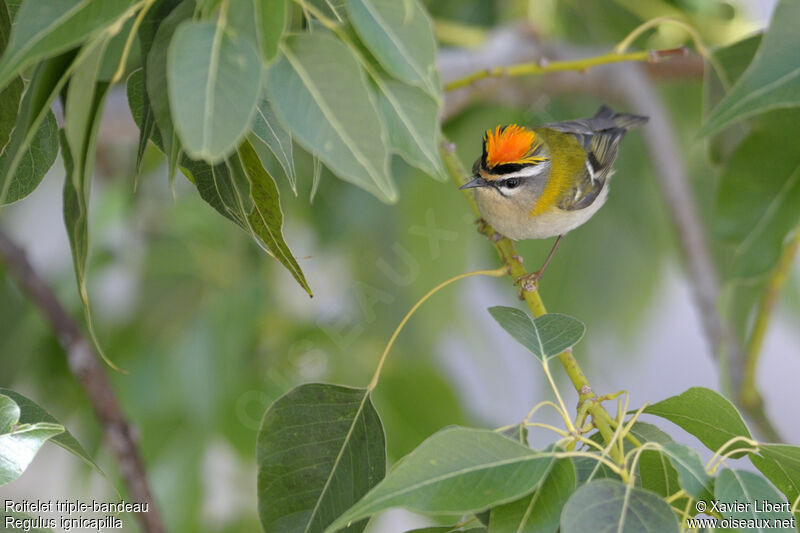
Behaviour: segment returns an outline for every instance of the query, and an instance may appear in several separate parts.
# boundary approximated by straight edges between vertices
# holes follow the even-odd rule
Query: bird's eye
[[[521,181],[517,178],[510,178],[504,181],[504,187],[508,189],[513,189],[517,187]]]

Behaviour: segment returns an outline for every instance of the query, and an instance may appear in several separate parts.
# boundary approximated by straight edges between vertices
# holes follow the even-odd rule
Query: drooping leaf
[[[174,178],[178,164],[181,147],[173,122],[167,87],[167,73],[168,51],[172,37],[179,25],[192,17],[195,7],[194,0],[184,0],[167,15],[159,25],[152,42],[151,48],[146,60],[145,80],[147,97],[158,127],[163,145],[162,150],[167,157],[169,168],[169,177],[171,183]],[[147,125],[143,121],[139,128]],[[148,118],[145,114],[143,119]]]
[[[125,14],[135,0],[37,0],[24,2],[15,16],[13,28],[6,51],[0,60],[0,88],[4,87],[18,74],[28,66],[44,58],[54,56],[94,37],[102,29]]]
[[[212,166],[204,161],[194,160],[182,153],[179,161],[181,170],[197,188],[201,198],[221,214],[243,228],[249,230],[247,219],[247,212],[242,204],[242,199],[237,193],[230,170],[225,162]],[[136,70],[129,76],[127,90],[129,103],[135,123],[140,127],[142,123],[143,103],[143,88],[144,78],[140,70]],[[153,130],[151,139],[160,150],[166,154],[166,143],[157,123]],[[249,187],[245,188],[244,196],[249,202]]]
[[[736,149],[730,157],[720,178],[714,209],[712,226],[714,237],[728,248],[730,255],[722,263],[728,268],[723,272],[725,279],[749,279],[766,274],[777,264],[786,236],[800,223],[800,155],[793,140],[800,132],[800,109],[770,112],[758,118],[758,125]]]
[[[14,391],[0,387],[0,395],[4,395],[9,397],[16,403],[19,409],[19,418],[18,422],[21,424],[33,424],[44,422],[60,425],[59,421],[37,404],[28,398]],[[102,474],[102,471],[72,434],[65,428],[63,433],[52,437],[51,441],[77,456],[96,470]]]
[[[4,150],[14,126],[19,108],[19,103],[24,87],[23,81],[20,76],[16,76],[10,81],[8,86],[0,90],[0,154]],[[11,19],[7,9],[6,2],[3,0],[0,3],[0,57],[1,57],[8,43],[8,37],[10,33],[12,25]]]
[[[192,158],[217,163],[233,152],[248,130],[255,112],[261,90],[261,63],[257,51],[247,39],[230,34],[221,23],[187,21],[179,26],[169,46],[167,66],[167,85],[174,124],[185,150]]]
[[[20,410],[18,405],[8,396],[0,395],[0,486],[4,485],[19,478],[34,458],[39,449],[47,440],[65,431],[63,426],[47,422],[42,422],[31,424],[19,424]]]
[[[567,501],[576,488],[576,475],[574,466],[570,458],[565,458],[556,460],[544,481],[531,495],[510,503],[492,508],[489,526],[489,533],[503,533],[507,532],[522,533],[555,533],[558,529],[562,510]]]
[[[351,522],[357,521],[392,507],[402,506],[413,511],[446,514],[460,514],[484,510],[496,505],[513,501],[534,490],[547,474],[554,460],[553,454],[535,451],[493,431],[458,427],[451,427],[436,433],[398,463],[388,476],[330,526],[328,532],[336,531]]]
[[[0,208],[5,202],[13,188],[17,200],[37,185],[46,171],[47,164],[51,151],[47,136],[52,122],[47,117],[51,116],[50,105],[52,101],[64,85],[74,65],[76,54],[69,52],[42,62],[34,73],[22,98],[15,119],[14,126],[0,158]]]
[[[263,529],[268,533],[319,533],[381,480],[385,473],[386,454],[383,428],[379,417],[372,404],[368,390],[325,384],[305,384],[295,388],[274,402],[266,411],[258,435],[257,446],[259,515]],[[363,531],[367,521],[352,524],[345,530],[349,533]]]
[[[604,479],[587,483],[572,494],[561,515],[561,533],[582,533],[589,531],[596,533],[669,533],[679,531],[678,520],[668,504],[659,496],[651,492],[612,479]]]
[[[88,46],[90,50],[79,62],[71,79],[65,105],[65,127],[62,131],[61,146],[66,174],[63,195],[63,214],[73,259],[73,264],[79,293],[89,334],[99,354],[110,367],[119,370],[105,355],[98,341],[95,333],[90,301],[86,284],[86,269],[89,249],[88,208],[95,157],[95,150],[101,115],[110,83],[97,81],[99,70],[108,38],[101,38]]]
[[[775,521],[786,521],[786,528],[792,522],[792,514],[787,509],[781,509],[781,503],[785,507],[791,506],[783,497],[766,479],[752,472],[740,470],[725,469],[721,470],[716,479],[714,496],[716,500],[725,506],[720,505],[720,510],[723,517],[741,520],[750,520],[754,522],[755,527],[747,527],[748,532],[780,531],[782,527],[775,527]],[[765,509],[764,502],[768,502],[777,508]],[[793,523],[791,527],[797,527]]]
[[[252,229],[277,260],[289,270],[292,275],[305,290],[311,295],[311,291],[303,273],[285,241],[282,232],[283,217],[279,200],[279,192],[272,178],[264,168],[255,151],[248,141],[244,141],[240,146],[238,152],[242,166],[250,183],[250,189],[253,201],[252,211],[248,214],[248,221]]]
[[[295,194],[297,192],[292,140],[290,134],[278,120],[267,98],[262,98],[257,108],[252,130],[254,136],[270,149],[283,169]]]
[[[731,402],[716,392],[702,387],[692,387],[678,396],[674,396],[647,407],[643,412],[664,418],[674,423],[700,440],[706,447],[715,452],[734,437],[752,438],[750,433],[741,416]],[[735,450],[749,448],[746,444],[740,442],[730,445],[724,453]],[[740,458],[742,453],[732,455]]]
[[[267,173],[249,142],[245,141],[237,154],[222,163],[212,166],[204,161],[194,160],[183,154],[179,162],[181,170],[197,188],[201,198],[223,215],[250,233],[259,245],[284,265],[307,292],[311,294],[307,281],[284,239],[282,232],[282,214],[279,201],[279,192],[271,176]],[[143,76],[140,68],[129,76],[127,89],[129,102],[135,123],[140,126],[142,118]],[[152,134],[153,143],[164,152],[164,147],[161,133],[156,124]]]
[[[388,79],[376,80],[378,91],[378,106],[387,128],[390,148],[401,156],[410,164],[424,171],[440,181],[446,179],[438,150],[438,121],[439,107],[436,100],[421,89]]]
[[[759,454],[750,454],[750,459],[754,466],[772,482],[787,498],[790,503],[794,503],[800,495],[800,447],[782,444],[759,444]],[[800,520],[800,511],[794,515]]]
[[[770,109],[800,106],[800,68],[796,56],[800,41],[795,25],[796,20],[800,19],[800,4],[794,0],[780,0],[774,10],[770,24],[751,64],[734,85],[722,101],[717,105],[700,130],[700,135],[708,135],[729,123]]]
[[[345,4],[351,21],[361,39],[389,73],[409,84],[419,86],[438,99],[442,93],[436,68],[436,44],[429,16],[418,0],[346,0]]]
[[[293,138],[309,151],[317,156],[339,177],[367,190],[385,202],[394,202],[397,196],[394,184],[390,176],[384,129],[358,61],[342,42],[319,30],[310,34],[293,35],[286,38],[280,59],[268,71],[267,91],[276,113],[290,128]]]
[[[144,16],[137,32],[140,45],[142,62],[141,73],[144,79],[148,72],[147,63],[156,34],[161,24],[172,11],[180,4],[181,0],[161,0],[153,4],[148,10]],[[137,181],[141,173],[144,154],[148,142],[154,131],[156,119],[151,106],[148,92],[144,90],[141,96],[141,102],[139,112],[141,116],[137,149],[137,156],[135,166],[135,177]],[[147,87],[144,81],[142,87]]]
[[[489,308],[490,314],[511,336],[526,348],[539,360],[545,360],[555,356],[579,342],[585,333],[585,327],[583,323],[567,315],[550,313],[533,319],[526,313],[518,309],[501,306]]]

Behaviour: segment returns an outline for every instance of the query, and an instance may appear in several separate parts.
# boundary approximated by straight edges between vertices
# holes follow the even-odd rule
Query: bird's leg
[[[519,294],[521,300],[522,298],[522,293],[535,291],[537,289],[538,283],[563,238],[563,235],[559,235],[540,269],[535,272],[526,274],[517,278],[515,281],[519,286]]]

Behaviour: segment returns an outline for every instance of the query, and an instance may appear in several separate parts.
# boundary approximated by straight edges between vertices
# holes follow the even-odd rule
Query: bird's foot
[[[543,272],[540,270],[535,272],[526,274],[515,279],[515,284],[519,285],[518,293],[519,300],[524,300],[524,292],[535,292],[538,288],[538,282]]]

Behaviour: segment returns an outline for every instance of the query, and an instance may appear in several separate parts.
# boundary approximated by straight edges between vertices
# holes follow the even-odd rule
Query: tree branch
[[[161,533],[165,531],[158,509],[155,505],[141,458],[130,425],[124,417],[115,394],[108,380],[105,369],[79,327],[60,302],[51,288],[39,275],[28,260],[24,251],[0,228],[0,258],[28,298],[38,309],[50,325],[65,353],[70,370],[84,390],[102,427],[109,446],[117,459],[119,470],[128,488],[131,497],[136,503],[148,504],[150,510],[146,513],[137,513],[137,517],[146,533]]]

